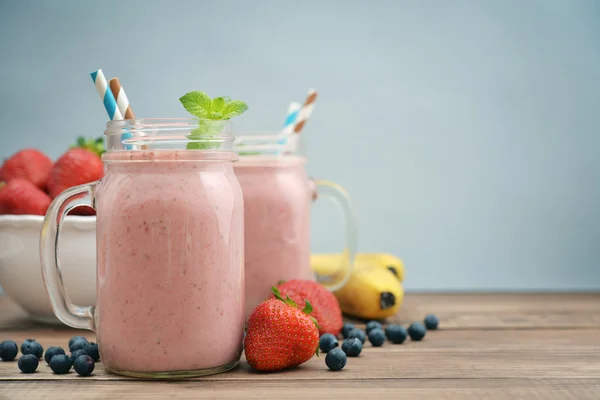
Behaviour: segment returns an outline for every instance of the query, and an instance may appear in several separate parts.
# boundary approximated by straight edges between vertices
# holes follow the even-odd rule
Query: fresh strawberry
[[[32,183],[24,179],[18,178],[5,182],[0,182],[0,214],[25,215],[44,215],[51,203],[50,197],[44,192]]]
[[[313,308],[308,300],[304,309],[299,309],[294,301],[288,297],[284,300],[275,286],[273,292],[275,298],[266,300],[260,304],[253,310],[248,319],[246,336],[244,341],[245,357],[252,368],[262,371],[275,371],[297,366],[311,359],[314,354],[318,354],[319,340],[318,325],[315,319],[309,315]]]
[[[82,184],[92,182],[101,179],[104,175],[104,166],[99,156],[92,151],[82,148],[71,148],[56,161],[51,170],[48,185],[49,192],[52,197],[55,197],[66,189]]]
[[[278,288],[283,296],[288,296],[296,302],[301,302],[307,299],[314,307],[314,313],[312,314],[319,324],[319,334],[330,333],[337,336],[340,332],[343,325],[342,311],[337,300],[334,295],[317,282],[306,280],[290,280],[279,285]]]
[[[16,153],[6,160],[0,170],[0,180],[7,182],[19,178],[24,179],[32,183],[39,188],[43,190],[46,188],[50,171],[52,167],[52,160],[43,153],[35,149],[25,149]]]

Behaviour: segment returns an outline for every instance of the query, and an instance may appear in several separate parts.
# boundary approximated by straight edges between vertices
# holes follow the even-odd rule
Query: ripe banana
[[[397,313],[403,301],[404,291],[401,283],[404,278],[404,263],[398,258],[388,253],[357,253],[354,268],[347,283],[334,293],[339,302],[343,312],[349,315],[367,319],[382,319]],[[322,276],[334,276],[347,267],[343,262],[342,254],[313,254],[311,258],[311,266],[314,272]]]

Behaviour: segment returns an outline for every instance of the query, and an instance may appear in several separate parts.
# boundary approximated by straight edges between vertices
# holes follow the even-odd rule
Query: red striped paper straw
[[[126,94],[117,77],[110,79],[109,83],[110,89],[117,103],[117,106],[120,112],[124,119],[135,119],[135,115],[131,107],[128,99]]]
[[[316,100],[317,96],[317,91],[314,89],[309,89],[306,99],[302,107],[298,113],[295,126],[294,127],[293,132],[297,134],[301,133],[301,132],[312,113],[314,108],[314,104]]]

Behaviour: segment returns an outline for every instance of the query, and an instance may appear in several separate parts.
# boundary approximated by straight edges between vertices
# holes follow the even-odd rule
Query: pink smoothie
[[[96,328],[103,363],[109,370],[142,372],[199,370],[224,366],[238,361],[241,353],[244,327],[243,208],[242,192],[233,171],[231,160],[207,160],[206,151],[133,151],[104,154],[103,159],[107,164],[107,174],[96,190],[98,258]]]
[[[235,172],[243,191],[245,215],[246,318],[256,305],[270,295],[272,287],[280,280],[299,279],[315,279],[310,267],[309,229],[310,225],[310,208],[313,194],[305,168],[305,159],[297,156],[276,157],[260,156],[239,157],[241,158],[234,166]]]

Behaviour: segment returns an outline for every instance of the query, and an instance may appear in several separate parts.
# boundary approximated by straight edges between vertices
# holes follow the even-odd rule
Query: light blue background
[[[336,180],[350,191],[359,220],[361,251],[388,251],[403,257],[407,267],[406,287],[413,290],[600,289],[600,1],[529,0],[467,1],[104,1],[4,1],[0,5],[0,158],[28,145],[42,148],[55,158],[79,135],[99,136],[107,118],[88,73],[102,67],[108,77],[119,76],[138,116],[186,116],[177,99],[189,90],[203,90],[212,95],[227,95],[247,101],[251,110],[236,122],[243,129],[279,129],[288,103],[302,100],[308,87],[318,88],[321,97],[304,133],[311,175]],[[329,215],[334,206],[318,204],[313,215],[313,250],[336,251],[341,245],[339,220]]]

